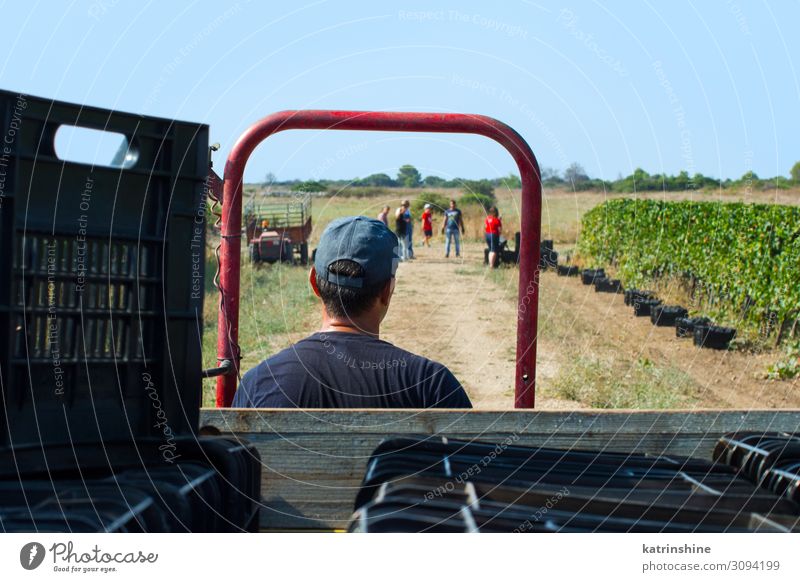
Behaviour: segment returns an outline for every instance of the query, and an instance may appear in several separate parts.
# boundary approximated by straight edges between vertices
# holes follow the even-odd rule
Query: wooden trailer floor
[[[709,459],[716,441],[722,434],[737,431],[800,431],[800,410],[732,410],[608,411],[586,410],[564,411],[346,410],[223,409],[201,409],[200,426],[207,431],[235,435],[256,444],[262,459],[262,495],[261,528],[269,530],[332,530],[345,528],[353,510],[353,502],[371,452],[384,438],[400,434],[426,434],[472,440],[501,441],[510,437],[519,445],[691,456]]]

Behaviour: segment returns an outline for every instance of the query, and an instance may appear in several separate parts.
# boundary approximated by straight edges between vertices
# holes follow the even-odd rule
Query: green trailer
[[[312,204],[310,195],[306,194],[301,198],[294,198],[287,202],[248,205],[244,211],[244,221],[250,259],[254,263],[282,261],[307,265],[309,256],[308,242],[312,229]]]

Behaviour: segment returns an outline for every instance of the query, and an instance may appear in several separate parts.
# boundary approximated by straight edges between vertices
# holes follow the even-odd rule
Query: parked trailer
[[[345,528],[370,454],[383,439],[396,434],[431,435],[499,442],[511,438],[520,445],[642,453],[689,455],[710,459],[714,445],[723,434],[738,431],[799,431],[800,410],[778,410],[534,411],[541,205],[541,181],[535,157],[526,142],[510,127],[490,117],[459,114],[328,111],[285,111],[266,117],[247,130],[236,143],[227,161],[222,222],[221,287],[227,298],[219,317],[218,361],[217,408],[201,409],[200,426],[204,433],[236,435],[253,443],[263,459],[261,528],[271,530],[312,530]],[[239,285],[242,178],[246,162],[256,146],[272,134],[287,129],[320,129],[473,133],[492,138],[506,148],[518,164],[522,181],[520,268],[514,410],[340,410],[228,409],[236,389]]]
[[[267,262],[298,262],[303,265],[307,265],[309,256],[308,242],[312,229],[312,206],[310,194],[306,194],[302,199],[284,203],[249,205],[245,210],[245,231],[250,260],[254,263]]]
[[[369,456],[382,440],[395,435],[431,435],[457,439],[565,449],[700,457],[710,461],[718,438],[727,433],[749,431],[797,432],[800,427],[800,410],[573,410],[363,410],[221,409],[201,409],[201,425],[206,432],[245,439],[259,451],[262,460],[261,485],[262,500],[260,516],[261,530],[328,530],[345,528],[352,513],[355,498],[366,470]],[[470,477],[453,474],[453,485]]]

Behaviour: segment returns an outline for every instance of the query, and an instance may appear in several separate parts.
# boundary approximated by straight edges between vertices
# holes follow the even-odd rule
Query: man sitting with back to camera
[[[309,279],[313,291],[322,300],[322,329],[262,362],[244,375],[233,400],[232,407],[366,408],[471,408],[471,402],[456,377],[443,365],[399,348],[379,338],[379,327],[387,313],[395,286],[395,273],[399,262],[397,237],[380,221],[361,216],[338,218],[326,228],[321,237]]]

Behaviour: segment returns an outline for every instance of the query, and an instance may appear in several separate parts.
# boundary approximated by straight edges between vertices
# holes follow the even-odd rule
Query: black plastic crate
[[[798,531],[800,516],[796,505],[746,481],[732,465],[695,458],[526,447],[497,443],[410,436],[386,439],[372,453],[357,497],[349,531],[372,532],[411,532],[416,531],[489,532],[554,531],[707,532]],[[796,487],[792,475],[778,475],[781,490]]]
[[[637,301],[641,299],[651,299],[655,298],[655,293],[651,291],[646,290],[632,289],[625,289],[624,294],[624,304],[627,306],[631,306]]]
[[[33,482],[29,481],[0,483],[0,490],[3,494],[3,501],[0,507],[0,530],[8,532],[57,531],[130,532],[168,532],[164,512],[142,488],[121,486],[115,483],[92,480],[83,482]]]
[[[4,410],[0,411],[0,444],[92,442],[189,433],[196,429],[201,395],[201,362],[200,343],[205,255],[205,180],[208,173],[208,126],[129,114],[0,91],[0,123],[10,141],[0,153],[6,176],[0,194],[0,356]],[[60,127],[75,126],[122,134],[125,145],[108,167],[60,160],[56,153],[55,136]]]
[[[541,240],[540,249],[540,264],[539,262],[540,269],[545,270],[548,268],[556,268],[558,264],[558,252],[553,249],[553,240]]]
[[[676,337],[682,338],[685,337],[693,337],[695,327],[699,325],[701,326],[706,325],[706,326],[711,324],[711,320],[706,317],[681,317],[676,319]]]
[[[554,250],[541,249],[540,254],[540,268],[544,270],[551,268],[556,268],[558,264],[558,252]]]
[[[104,443],[102,447],[88,444],[36,446],[0,449],[0,522],[7,522],[14,531],[36,531],[39,522],[60,532],[70,521],[56,520],[51,516],[50,505],[40,505],[69,491],[84,491],[89,499],[109,499],[105,491],[116,490],[122,495],[145,493],[152,499],[154,508],[142,514],[149,519],[140,529],[148,531],[234,532],[257,531],[260,505],[261,461],[257,450],[246,441],[220,437],[176,437],[174,455],[165,459],[162,441],[153,438],[141,439],[134,443]],[[81,531],[106,531],[109,519],[84,520],[83,505],[73,503]],[[30,514],[29,507],[40,507],[34,514],[25,518],[23,514]],[[120,517],[111,511],[112,522]]]
[[[582,284],[587,285],[593,285],[595,280],[600,279],[606,277],[605,269],[584,269],[581,274],[581,280]]]
[[[126,471],[115,475],[108,479],[124,487],[135,487],[146,491],[162,510],[165,517],[165,531],[178,532],[217,532],[221,526],[221,506],[220,475],[212,468],[206,464],[194,462],[183,462],[179,464]]]
[[[577,266],[573,265],[557,265],[557,276],[563,276],[572,277],[580,275],[580,270]]]
[[[645,299],[637,298],[632,302],[635,317],[650,317],[654,308],[661,305],[662,301],[654,298],[652,299]]]
[[[753,482],[800,505],[800,436],[786,433],[734,433],[722,436],[714,450],[714,458],[732,465]]]
[[[650,315],[651,321],[654,325],[664,327],[675,326],[678,319],[681,318],[686,318],[688,315],[688,310],[680,306],[674,306],[657,305],[651,309],[651,313]]]
[[[594,284],[595,292],[610,293],[621,293],[624,291],[620,279],[609,279],[608,277],[596,278]]]
[[[736,337],[736,329],[727,327],[711,325],[695,325],[693,334],[693,342],[695,346],[720,350],[728,350],[731,341]]]

